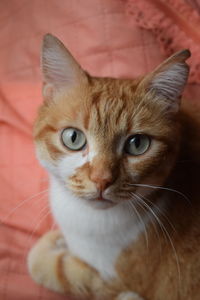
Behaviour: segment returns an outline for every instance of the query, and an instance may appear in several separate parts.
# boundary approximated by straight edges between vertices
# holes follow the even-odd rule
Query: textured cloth
[[[200,14],[199,16],[200,8],[200,0],[195,1],[173,0],[128,0],[126,9],[131,20],[141,27],[152,31],[156,38],[163,52],[168,56],[177,51],[183,48],[189,48],[192,53],[192,56],[189,61],[190,69],[190,73],[189,82],[196,83],[200,83]]]
[[[54,227],[53,222],[48,210],[47,181],[47,174],[39,165],[35,157],[32,135],[32,128],[38,107],[42,101],[41,92],[41,77],[39,65],[39,54],[42,37],[45,33],[50,32],[62,40],[84,68],[92,74],[101,76],[130,77],[134,78],[151,70],[164,59],[165,55],[161,52],[154,33],[131,23],[127,17],[126,2],[119,0],[69,0],[65,1],[49,0],[8,0],[0,0],[0,128],[0,219],[3,223],[0,227],[0,300],[51,300],[67,299],[35,284],[27,273],[26,258],[28,251],[40,235]],[[191,86],[195,96],[198,86]]]

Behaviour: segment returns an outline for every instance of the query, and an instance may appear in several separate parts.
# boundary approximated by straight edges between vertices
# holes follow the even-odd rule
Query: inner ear
[[[183,50],[178,52],[169,58],[160,65],[152,72],[146,76],[144,78],[139,85],[139,88],[145,89],[146,92],[150,92],[156,97],[160,98],[160,99],[165,101],[159,103],[165,103],[171,111],[177,111],[179,108],[180,100],[180,96],[181,96],[187,81],[189,73],[189,67],[185,62],[190,56],[190,50]]]
[[[78,85],[87,80],[87,75],[70,53],[66,48],[62,42],[51,34],[48,34],[44,36],[42,48],[41,62],[43,75],[43,94],[45,98],[53,98],[54,94],[58,91],[62,89],[69,89],[77,85]]]

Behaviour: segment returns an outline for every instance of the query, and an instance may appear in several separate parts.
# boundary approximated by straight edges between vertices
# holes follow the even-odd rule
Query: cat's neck
[[[69,248],[72,253],[98,270],[104,278],[108,278],[115,276],[115,261],[122,250],[136,241],[142,233],[144,233],[144,241],[149,222],[151,218],[149,214],[145,214],[140,219],[135,211],[131,211],[129,206],[124,204],[120,204],[105,210],[95,209],[83,200],[76,197],[66,189],[62,183],[54,177],[51,177],[50,196],[52,210],[55,218],[61,229]]]
[[[100,232],[102,231],[102,234],[106,232],[106,227],[115,226],[119,227],[122,223],[127,224],[129,221],[137,227],[139,222],[137,216],[134,215],[134,213],[131,213],[129,206],[122,203],[118,205],[111,207],[107,209],[101,209],[95,208],[87,202],[87,201],[76,196],[71,192],[55,177],[51,175],[50,180],[50,197],[52,209],[55,215],[59,209],[59,215],[55,218],[62,218],[62,212],[67,211],[69,215],[73,216],[73,220],[76,226],[77,222],[77,215],[78,219],[82,225],[82,228],[86,227],[90,227],[90,234],[97,231]],[[70,219],[70,227],[72,223]]]
[[[198,103],[194,101],[183,99],[180,114],[180,119],[182,127],[182,133],[181,131],[182,136],[181,155],[184,159],[189,159],[194,162],[200,163],[200,158],[199,154],[200,148],[200,112],[199,105]]]

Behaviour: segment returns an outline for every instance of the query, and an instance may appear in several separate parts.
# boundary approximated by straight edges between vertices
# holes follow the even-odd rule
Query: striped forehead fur
[[[43,138],[49,131],[49,127],[57,131],[62,128],[67,127],[76,127],[82,130],[89,130],[95,134],[99,134],[99,137],[103,139],[103,135],[108,137],[119,133],[126,134],[139,130],[144,129],[150,132],[153,130],[154,135],[166,136],[168,133],[168,123],[162,115],[163,111],[162,105],[154,101],[154,97],[150,95],[147,97],[145,91],[139,92],[137,90],[138,81],[135,82],[127,80],[96,79],[92,79],[89,85],[76,88],[73,92],[65,95],[61,94],[56,101],[44,104],[40,112],[35,128],[35,139],[40,138],[42,133]]]

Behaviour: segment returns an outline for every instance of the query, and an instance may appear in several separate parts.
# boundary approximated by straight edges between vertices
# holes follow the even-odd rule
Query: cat
[[[199,154],[200,144],[200,115],[197,108],[188,101],[180,99],[189,74],[189,68],[185,61],[191,56],[189,50],[183,50],[171,56],[149,74],[135,80],[92,77],[82,69],[62,43],[54,36],[47,34],[44,38],[42,51],[43,89],[44,102],[40,109],[34,129],[34,135],[38,159],[50,174],[50,204],[53,215],[60,229],[46,233],[31,250],[28,257],[28,266],[30,274],[35,281],[52,290],[74,296],[78,299],[127,300],[200,300],[200,200],[199,184],[200,164]]]

